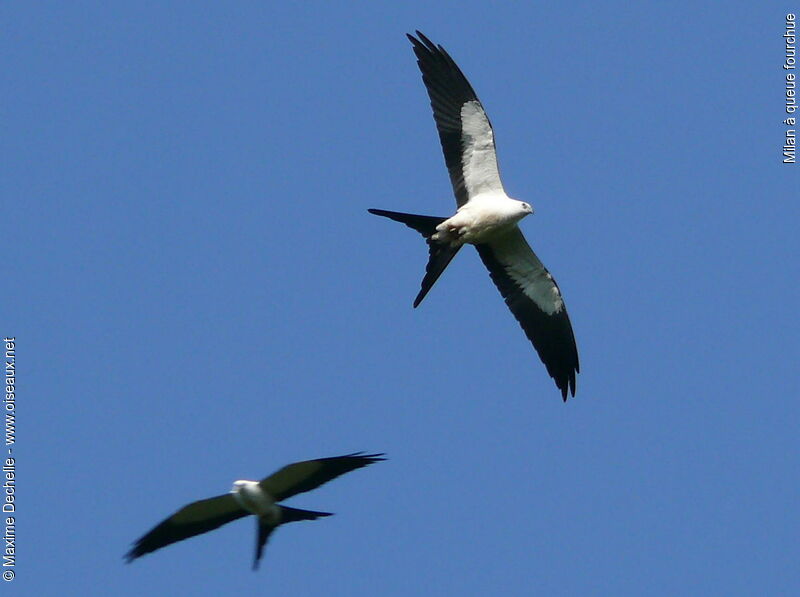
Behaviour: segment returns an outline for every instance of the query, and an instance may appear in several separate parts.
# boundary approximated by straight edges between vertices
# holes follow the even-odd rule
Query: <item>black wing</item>
[[[128,562],[168,545],[215,529],[229,522],[248,515],[246,511],[240,507],[231,493],[194,502],[180,509],[137,540],[125,557]]]
[[[503,190],[497,165],[493,131],[491,124],[475,92],[463,73],[441,45],[437,46],[417,30],[417,38],[407,35],[412,44],[430,100],[446,163],[458,206],[464,205],[472,197],[481,192]]]
[[[511,232],[489,244],[476,245],[479,254],[506,303],[530,340],[566,402],[568,391],[575,395],[576,375],[579,371],[578,353],[572,328],[560,290],[553,278],[532,250],[519,229],[515,227]]]
[[[300,493],[309,491],[339,476],[351,471],[385,459],[382,454],[364,454],[360,452],[341,456],[299,462],[288,465],[266,478],[260,481],[260,486],[278,502]]]

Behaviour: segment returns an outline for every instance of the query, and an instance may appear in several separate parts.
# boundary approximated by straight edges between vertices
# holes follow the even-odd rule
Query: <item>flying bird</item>
[[[193,502],[178,510],[136,541],[125,557],[128,562],[173,543],[213,530],[227,523],[252,514],[257,518],[256,546],[253,569],[257,569],[266,543],[271,533],[280,525],[301,520],[313,520],[333,514],[293,508],[277,503],[300,493],[310,491],[331,480],[350,471],[384,460],[383,454],[366,454],[358,452],[342,456],[303,461],[287,465],[261,481],[239,480],[235,481],[229,493]]]
[[[554,279],[532,250],[517,225],[520,220],[534,211],[529,203],[510,198],[505,191],[499,175],[492,125],[474,90],[460,69],[441,45],[436,45],[417,30],[417,38],[409,35],[429,98],[457,205],[457,212],[452,217],[436,217],[373,209],[368,212],[400,222],[422,234],[428,244],[429,258],[419,292],[413,304],[416,309],[463,244],[473,244],[506,303],[533,345],[566,402],[569,391],[574,396],[579,363],[574,335],[561,292]]]

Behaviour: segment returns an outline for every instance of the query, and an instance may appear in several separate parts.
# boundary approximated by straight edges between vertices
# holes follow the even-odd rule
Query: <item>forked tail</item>
[[[299,509],[289,507],[280,505],[281,513],[281,524],[304,520],[316,520],[317,518],[331,516],[334,514],[327,512],[322,512]]]
[[[275,529],[280,524],[304,520],[315,520],[318,518],[334,515],[331,513],[298,509],[280,505],[281,516],[278,524],[259,518],[257,521],[257,528],[256,547],[253,565],[253,570],[257,570],[263,554],[264,548],[270,536]]]
[[[448,218],[410,214],[376,209],[368,209],[370,213],[388,218],[402,223],[420,233],[426,240],[429,250],[429,258],[426,268],[426,272],[421,284],[421,289],[414,301],[413,305],[414,309],[420,304],[433,285],[459,250],[461,245],[454,247],[447,243],[442,244],[431,240],[431,236],[436,232],[436,227]]]

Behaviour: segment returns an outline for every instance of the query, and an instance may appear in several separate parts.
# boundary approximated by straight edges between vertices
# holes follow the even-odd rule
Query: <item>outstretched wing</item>
[[[561,293],[554,279],[531,249],[518,227],[514,227],[512,231],[488,244],[476,245],[479,254],[506,303],[530,340],[566,402],[568,391],[575,395],[576,375],[579,371],[578,354],[572,328]]]
[[[168,545],[212,530],[248,514],[236,501],[232,494],[228,493],[219,496],[194,502],[182,508],[156,526],[136,541],[125,557],[129,562],[143,555],[154,551]]]
[[[299,462],[288,465],[266,478],[260,481],[260,486],[278,502],[300,493],[309,491],[339,476],[351,471],[385,459],[382,454],[364,454],[360,452],[341,456]]]
[[[418,39],[409,35],[430,100],[446,163],[458,206],[462,206],[476,195],[485,192],[504,192],[499,175],[492,126],[483,108],[470,84],[459,68],[441,45],[437,46],[417,30]]]

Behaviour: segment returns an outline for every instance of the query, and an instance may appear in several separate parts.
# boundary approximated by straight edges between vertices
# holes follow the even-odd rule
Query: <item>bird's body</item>
[[[280,525],[303,520],[314,520],[332,515],[331,513],[297,509],[277,503],[302,492],[309,491],[343,474],[384,459],[382,454],[353,453],[348,455],[297,462],[286,466],[260,481],[237,480],[229,493],[193,502],[175,512],[137,540],[125,556],[128,562],[173,543],[213,530],[227,523],[249,515],[255,515],[257,522],[257,538],[253,569],[257,568],[265,545],[271,533]]]
[[[466,244],[478,245],[488,243],[512,229],[525,216],[533,212],[529,204],[510,198],[502,192],[487,192],[476,197],[457,209],[455,214],[440,224],[436,226],[436,231],[431,237],[432,241],[443,244],[448,244],[453,248]]]
[[[265,491],[257,481],[242,480],[238,480],[234,482],[231,493],[238,504],[249,513],[263,518],[277,524],[280,520],[280,510],[275,501],[275,498]]]
[[[463,244],[474,245],[506,303],[538,353],[565,400],[570,392],[574,396],[579,363],[573,332],[559,288],[550,274],[529,246],[517,224],[534,211],[529,203],[510,198],[506,193],[499,175],[492,125],[468,80],[445,50],[417,31],[417,38],[409,35],[429,98],[457,205],[456,214],[447,218],[371,209],[371,213],[401,222],[421,233],[426,239],[429,250],[429,262],[413,307],[418,306]]]

